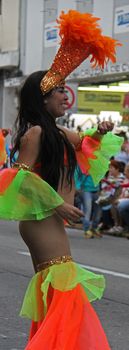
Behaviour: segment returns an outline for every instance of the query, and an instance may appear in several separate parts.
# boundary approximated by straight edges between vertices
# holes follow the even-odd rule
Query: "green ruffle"
[[[119,152],[124,141],[123,137],[118,137],[120,136],[115,135],[111,132],[106,133],[108,134],[103,135],[101,139],[100,140],[100,145],[97,151],[93,152],[96,157],[95,159],[89,159],[90,168],[88,172],[92,177],[94,183],[96,186],[105,175],[109,168],[110,161],[111,157],[116,155]],[[93,128],[87,130],[82,133],[83,137],[88,136],[93,137],[93,136],[97,130],[97,128]]]
[[[48,217],[52,215],[55,208],[64,203],[64,201],[52,187],[48,183],[43,180],[37,175],[29,171],[21,169],[17,173],[13,180],[4,193],[0,195],[0,219],[9,220],[40,220]]]
[[[49,285],[58,290],[64,292],[71,290],[77,286],[77,284],[81,284],[84,289],[89,300],[91,302],[102,297],[105,287],[105,280],[103,275],[98,275],[86,270],[82,268],[77,264],[73,262],[69,262],[57,265],[56,264],[42,271],[35,274],[31,280],[27,289],[24,299],[20,314],[20,316],[29,318],[35,321],[39,321],[43,319],[43,314],[47,312],[47,296]]]
[[[100,149],[96,151],[95,151],[94,155],[96,156],[96,159],[90,159],[89,162],[91,167],[89,172],[93,179],[95,184],[98,184],[102,178],[103,178],[107,171],[108,171],[111,157],[116,155],[120,150],[123,143],[123,138],[116,135],[112,134],[112,132],[108,132],[107,134],[103,136],[101,140]]]

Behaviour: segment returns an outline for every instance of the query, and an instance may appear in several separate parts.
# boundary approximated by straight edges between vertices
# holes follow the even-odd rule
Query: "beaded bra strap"
[[[12,166],[12,168],[18,168],[19,170],[23,169],[24,170],[32,171],[32,168],[29,166],[23,163],[21,163],[15,162]]]

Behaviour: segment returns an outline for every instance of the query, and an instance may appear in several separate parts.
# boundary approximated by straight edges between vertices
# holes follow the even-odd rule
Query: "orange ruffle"
[[[9,169],[5,169],[0,172],[0,194],[4,193],[11,183],[15,177],[18,171],[18,169],[14,168],[7,168]]]
[[[93,349],[98,350],[111,350],[109,345],[105,334],[100,322],[93,308],[89,302],[87,298],[85,293],[79,283],[75,288],[67,292],[63,292],[49,288],[48,299],[48,311],[46,316],[42,322],[32,322],[31,331],[29,341],[25,349],[26,350],[40,350],[38,349],[47,350],[61,349],[68,350],[89,350]]]
[[[76,157],[78,165],[79,165],[82,172],[83,173],[88,174],[88,172],[91,166],[90,164],[90,160],[92,159],[96,159],[96,157],[94,153],[99,149],[100,145],[100,141],[96,139],[92,138],[88,136],[85,136],[83,140],[81,145],[81,149],[80,150],[76,150]]]

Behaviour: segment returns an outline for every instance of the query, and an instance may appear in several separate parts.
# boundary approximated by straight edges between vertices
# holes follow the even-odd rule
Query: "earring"
[[[46,100],[44,100],[44,104],[47,104],[49,102]]]

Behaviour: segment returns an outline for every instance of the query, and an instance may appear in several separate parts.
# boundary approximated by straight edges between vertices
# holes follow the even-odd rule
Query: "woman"
[[[99,349],[110,349],[103,330],[97,317],[88,300],[92,301],[102,296],[104,288],[104,277],[82,269],[72,261],[68,239],[64,228],[63,219],[75,221],[84,214],[81,211],[73,206],[74,198],[74,189],[73,176],[76,164],[75,149],[80,145],[80,136],[72,131],[56,126],[55,119],[63,115],[67,106],[67,97],[63,85],[58,86],[43,96],[40,87],[40,83],[44,73],[40,71],[32,74],[26,81],[21,91],[17,133],[12,153],[12,157],[18,150],[19,154],[17,161],[14,165],[13,169],[4,170],[3,174],[14,172],[12,183],[5,192],[4,199],[6,206],[0,201],[1,213],[0,215],[5,217],[2,210],[9,214],[10,211],[16,219],[23,218],[19,226],[21,235],[28,247],[30,251],[36,274],[33,278],[27,290],[21,311],[21,315],[32,319],[32,327],[28,344],[25,350],[34,349],[58,349],[59,343],[61,349],[78,349],[82,350],[86,345],[88,349],[92,348]],[[111,123],[104,123],[99,125],[98,131],[94,132],[92,139],[99,140],[102,134],[112,129]],[[11,201],[10,208],[8,199],[12,197],[12,191],[16,190],[15,201]],[[40,211],[36,205],[38,202],[40,197],[41,205]],[[47,186],[42,191],[39,181]],[[44,206],[42,210],[44,216],[39,216],[42,206]],[[40,176],[38,176],[32,173],[31,169]],[[51,190],[49,193],[47,189],[48,185]],[[26,201],[27,210],[24,205]],[[37,181],[35,186],[33,181]],[[19,198],[20,205],[17,198]]]
[[[124,236],[128,238],[129,240],[129,163],[127,163],[125,167],[125,172],[124,170],[125,178],[122,184],[122,189],[120,197],[118,198],[117,209],[121,219],[122,219],[123,226],[127,226],[122,228],[124,229],[123,230]]]
[[[123,183],[124,179],[124,175],[125,174],[121,173],[121,163],[118,161],[113,159],[110,163],[109,172],[107,179],[107,185],[104,181],[102,185],[104,189],[105,195],[107,194],[108,198],[107,199],[107,205],[103,206],[102,211],[110,210],[110,213],[113,220],[113,227],[111,227],[108,231],[107,229],[107,233],[116,235],[120,236],[123,230],[123,229],[121,225],[121,220],[117,210],[117,201],[121,193],[121,184]],[[109,199],[109,204],[108,202]]]
[[[63,35],[62,44],[50,69],[44,76],[42,71],[33,73],[26,81],[21,91],[17,132],[12,153],[12,157],[19,151],[18,158],[12,169],[4,170],[0,178],[0,218],[20,220],[20,232],[30,251],[36,273],[32,279],[27,290],[21,311],[21,315],[32,319],[32,326],[29,340],[26,350],[57,350],[61,349],[68,350],[81,350],[85,349],[110,350],[109,344],[95,312],[89,302],[101,297],[104,289],[104,276],[94,274],[86,270],[81,269],[72,259],[69,244],[64,227],[63,220],[74,221],[83,216],[83,212],[73,206],[74,196],[74,188],[73,177],[77,159],[81,167],[94,174],[94,179],[98,181],[107,168],[107,160],[103,165],[104,155],[103,148],[106,148],[106,160],[108,157],[106,135],[102,138],[103,134],[112,129],[113,125],[109,123],[99,124],[98,129],[86,132],[89,136],[85,137],[85,133],[80,135],[56,125],[55,119],[64,115],[67,104],[67,98],[64,88],[64,78],[86,58],[91,54],[92,56],[91,62],[103,66],[107,59],[115,60],[115,48],[116,42],[112,39],[103,37],[96,18],[89,14],[83,14],[70,10],[65,16],[64,12],[61,16],[62,23],[61,35]],[[101,159],[103,167],[98,166],[98,157],[101,137],[102,141],[102,152]],[[115,149],[118,153],[119,145],[119,138],[115,136],[116,144]],[[110,132],[110,138],[108,150],[111,156],[113,152],[110,147],[112,137]],[[96,167],[100,169],[98,176]],[[91,170],[94,163],[94,171]],[[15,195],[15,201],[11,200]]]
[[[37,265],[54,257],[65,255],[70,255],[70,250],[67,238],[64,231],[63,221],[60,219],[75,220],[84,215],[82,212],[73,206],[74,191],[72,179],[76,162],[75,155],[73,147],[62,130],[59,130],[55,123],[55,119],[61,116],[63,116],[67,107],[67,101],[68,99],[63,85],[56,88],[50,93],[43,98],[40,88],[40,82],[43,76],[43,72],[39,71],[31,75],[27,80],[21,92],[21,103],[19,117],[19,128],[14,149],[13,150],[12,154],[20,149],[19,156],[17,160],[18,163],[23,163],[30,167],[57,191],[66,202],[55,209],[55,214],[41,222],[29,222],[24,221],[20,223],[20,231],[32,254],[36,271],[37,269]],[[78,143],[79,136],[69,131],[66,132],[68,133],[72,143]],[[47,246],[49,246],[49,253],[47,250]],[[37,242],[37,234],[39,239]],[[67,160],[65,159],[67,153]],[[58,251],[58,245],[59,247],[59,254]]]
[[[101,233],[98,230],[98,225],[100,221],[101,215],[101,209],[99,205],[95,202],[98,200],[100,189],[100,185],[94,185],[94,183],[91,176],[90,175],[86,175],[82,173],[79,167],[76,168],[74,179],[75,181],[75,186],[80,196],[83,209],[85,215],[82,222],[83,222],[83,226],[84,234],[87,239],[96,237],[98,238],[102,237]]]

